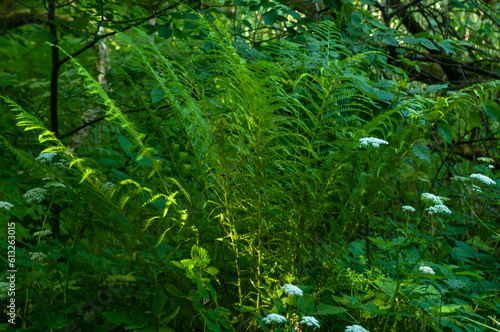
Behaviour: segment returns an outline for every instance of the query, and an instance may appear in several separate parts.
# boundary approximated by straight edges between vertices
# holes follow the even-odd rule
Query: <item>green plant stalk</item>
[[[261,207],[262,201],[261,187],[260,178],[260,174],[258,177],[258,224],[259,222],[258,229],[258,236],[259,240],[258,245],[258,253],[257,276],[257,300],[256,307],[258,311],[260,308],[261,295],[260,291],[261,281],[261,272],[262,250],[262,211]],[[259,168],[256,169],[260,172]]]
[[[66,305],[67,301],[67,297],[69,286],[69,272],[70,260],[68,257],[66,269],[65,287],[63,288],[64,290],[64,302]],[[79,235],[78,219],[76,217],[77,224],[76,231],[76,235],[72,244],[72,248],[74,248],[75,245]]]
[[[27,308],[29,299],[29,294],[33,281],[31,281],[27,289],[27,292],[25,304],[23,314],[24,317],[26,317]],[[47,220],[48,216],[46,213],[45,216],[44,220],[42,224],[42,229],[41,227],[42,231]],[[54,196],[52,199],[49,204],[47,211],[50,211],[50,208],[52,204]],[[36,262],[38,261],[34,260],[32,271],[34,271],[36,264]],[[26,320],[23,320],[23,328],[26,328]],[[41,239],[41,235],[39,235],[37,242],[38,245]]]
[[[387,328],[387,325],[389,321],[389,316],[392,310],[394,309],[396,302],[397,295],[400,287],[400,282],[399,261],[399,254],[401,250],[402,249],[398,249],[396,252],[396,264],[395,268],[396,272],[396,287],[393,298],[391,302],[391,305],[388,311],[384,320],[384,324],[383,331],[385,332]]]
[[[224,205],[226,208],[226,217],[229,222],[231,245],[235,255],[235,265],[237,276],[238,298],[238,303],[240,307],[243,302],[243,294],[241,277],[241,273],[239,264],[239,260],[238,235],[236,228],[234,217],[233,209],[233,205],[232,201],[228,201],[228,196],[230,200],[231,194],[229,187],[228,181],[228,177],[225,177],[224,182],[224,188],[220,188],[224,191]],[[222,162],[222,167],[226,175],[231,173],[228,172],[227,166],[225,161]]]

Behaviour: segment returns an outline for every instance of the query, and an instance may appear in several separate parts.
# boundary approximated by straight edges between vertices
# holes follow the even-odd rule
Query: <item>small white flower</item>
[[[29,203],[33,202],[40,203],[45,197],[47,190],[42,188],[33,188],[35,189],[28,190],[23,196],[27,201]]]
[[[486,163],[493,163],[494,161],[493,159],[485,157],[481,157],[477,158],[478,161]]]
[[[55,153],[50,152],[46,152],[44,153],[40,153],[40,155],[35,159],[43,163],[50,162],[51,162],[54,157],[58,155]]]
[[[449,208],[442,204],[438,204],[440,205],[436,205],[426,208],[426,211],[431,215],[436,213],[451,214],[451,211],[449,209]]]
[[[422,263],[423,264],[419,267],[419,271],[420,271],[425,274],[430,274],[435,275],[435,273],[431,267],[426,266]]]
[[[101,191],[102,189],[103,193],[107,193],[108,192],[112,189],[113,189],[114,185],[112,182],[108,182],[104,183],[101,187]]]
[[[42,231],[38,231],[34,233],[33,232],[33,236],[43,236],[41,237],[48,235],[52,233],[52,231],[50,230],[44,230]]]
[[[278,314],[270,313],[267,317],[263,318],[264,323],[268,324],[277,323],[286,323],[287,321],[286,317],[283,316]]]
[[[472,185],[472,190],[476,192],[482,192],[482,190],[479,186],[475,185]]]
[[[60,187],[64,188],[67,186],[62,183],[56,181],[52,181],[48,183],[45,186],[45,188],[51,188],[51,187],[55,188]]]
[[[459,176],[455,176],[451,178],[452,181],[465,182],[470,181],[470,179],[465,177]]]
[[[303,291],[299,288],[296,286],[289,284],[287,284],[280,289],[284,289],[284,292],[291,296],[295,295],[300,296],[304,295],[303,294]]]
[[[311,316],[303,316],[300,322],[301,324],[305,324],[310,327],[311,326],[316,326],[314,327],[320,328],[320,326],[318,321],[315,317]]]
[[[370,332],[361,326],[357,325],[353,325],[351,326],[347,326],[345,330],[345,332]]]
[[[430,193],[422,193],[421,195],[421,199],[425,201],[427,203],[431,203],[435,205],[443,205],[443,202],[441,198]]]
[[[14,207],[14,205],[10,203],[4,201],[0,201],[0,208],[6,208],[4,209],[9,210]]]
[[[47,257],[44,253],[40,252],[32,252],[28,253],[31,254],[31,260],[36,260],[42,262],[43,262],[43,259]]]
[[[387,141],[371,137],[366,137],[368,138],[362,138],[359,140],[361,143],[361,145],[367,145],[371,144],[373,147],[378,148],[380,144],[389,144]]]
[[[472,174],[471,173],[470,178],[475,179],[479,180],[478,181],[483,183],[487,185],[495,185],[496,183],[495,181],[488,177],[481,174]]]
[[[409,206],[405,205],[407,206],[403,206],[402,209],[403,212],[409,211],[410,212],[414,212],[416,211],[413,207]]]
[[[488,168],[493,169],[496,167],[493,165],[488,165]]]

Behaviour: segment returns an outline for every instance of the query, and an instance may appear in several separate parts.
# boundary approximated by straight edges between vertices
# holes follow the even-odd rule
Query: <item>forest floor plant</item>
[[[487,104],[487,118],[500,87],[498,82],[480,84],[446,96],[412,95],[404,72],[389,63],[382,52],[350,53],[332,21],[319,22],[295,41],[271,42],[245,53],[236,48],[228,31],[216,17],[202,17],[194,11],[192,20],[206,33],[205,48],[183,62],[168,59],[149,35],[137,29],[118,34],[116,56],[129,65],[109,69],[109,77],[117,78],[107,92],[76,59],[71,60],[89,93],[99,98],[109,126],[106,140],[94,149],[72,151],[35,117],[9,97],[1,97],[17,115],[19,127],[34,131],[43,147],[41,154],[24,151],[2,136],[1,143],[8,154],[17,158],[22,169],[18,190],[23,194],[1,197],[0,209],[8,211],[6,219],[17,224],[18,290],[23,309],[17,312],[23,331],[62,330],[71,325],[86,331],[226,331],[235,330],[298,331],[497,331],[500,304],[498,208],[499,184],[491,159],[441,163],[431,152],[442,154],[446,147],[431,143],[436,131],[448,138],[452,126],[467,127],[469,116]],[[94,304],[105,287],[120,287],[111,298]],[[121,109],[129,104],[145,111],[126,114]],[[490,118],[488,124],[498,129],[498,119]],[[381,70],[394,76],[395,81],[383,78]]]

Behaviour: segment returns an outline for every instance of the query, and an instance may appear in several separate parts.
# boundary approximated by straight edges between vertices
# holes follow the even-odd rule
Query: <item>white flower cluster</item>
[[[34,233],[33,232],[33,236],[42,236],[42,237],[53,233],[52,232],[51,230],[41,230],[43,231],[38,231]]]
[[[465,182],[470,181],[470,179],[465,177],[459,176],[455,176],[451,178],[452,181]]]
[[[107,182],[105,183],[101,186],[101,190],[105,193],[109,192],[114,186],[115,185],[111,182]]]
[[[430,203],[436,205],[442,205],[443,203],[443,202],[441,198],[430,193],[422,193],[421,195],[421,199],[425,201],[423,202]]]
[[[361,143],[361,145],[371,145],[376,148],[378,148],[380,144],[389,144],[387,141],[371,137],[366,137],[368,138],[362,138],[359,140]]]
[[[9,210],[14,207],[14,205],[10,203],[4,201],[0,201],[0,208],[6,208],[4,209]]]
[[[67,186],[62,183],[56,181],[52,181],[48,183],[45,186],[45,188],[51,188],[51,187],[55,188],[59,187],[64,188]]]
[[[482,192],[482,190],[479,186],[475,185],[472,185],[472,190],[476,192]]]
[[[31,254],[31,260],[36,260],[42,262],[43,262],[43,259],[47,257],[44,253],[40,252],[32,252],[28,253]]]
[[[56,153],[48,152],[43,152],[45,153],[40,153],[40,155],[35,159],[43,163],[50,162],[51,162],[54,157],[58,155]]]
[[[493,165],[488,165],[488,168],[493,169],[496,167]]]
[[[305,324],[310,327],[310,326],[314,326],[318,328],[320,328],[319,322],[318,321],[315,317],[311,316],[306,316],[302,317],[300,322],[301,324]]]
[[[369,332],[368,330],[359,325],[353,325],[351,326],[347,326],[344,332]]]
[[[402,207],[402,211],[404,212],[408,211],[410,212],[414,212],[416,211],[415,208],[411,207],[411,206],[406,205]]]
[[[295,295],[300,296],[304,295],[303,294],[303,291],[299,288],[296,286],[289,284],[287,284],[280,289],[284,289],[284,292],[291,296]]]
[[[429,204],[433,204],[434,205],[427,208],[426,209],[430,215],[437,213],[451,214],[451,212],[448,207],[447,207],[443,204],[443,200],[441,198],[430,193],[421,193],[421,198],[424,202]]]
[[[426,266],[422,263],[423,264],[419,267],[419,271],[420,271],[425,274],[430,274],[435,275],[435,273],[431,267]]]
[[[33,188],[35,189],[28,190],[23,196],[27,201],[29,203],[33,202],[40,203],[45,197],[47,190],[42,188]]]
[[[495,185],[496,183],[495,181],[488,177],[484,175],[480,174],[471,174],[469,178],[476,179],[480,182],[487,185]]]
[[[283,316],[278,314],[270,313],[267,317],[263,318],[264,323],[268,324],[277,323],[286,323],[287,321],[286,317]]]
[[[440,204],[442,205],[436,205],[426,208],[426,210],[430,215],[438,213],[449,214],[447,215],[451,214],[451,212],[448,207],[444,206],[446,205]]]
[[[477,158],[478,161],[486,163],[492,163],[495,161],[491,158],[484,157],[481,157]]]

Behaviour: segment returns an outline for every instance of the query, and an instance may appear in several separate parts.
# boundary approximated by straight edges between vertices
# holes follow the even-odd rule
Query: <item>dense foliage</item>
[[[15,297],[9,295],[9,272],[0,277],[0,294],[5,320],[11,319],[7,305],[15,298],[15,323],[0,324],[9,331],[367,331],[500,331],[499,182],[496,174],[500,112],[496,64],[483,69],[484,61],[497,58],[496,47],[471,49],[459,36],[474,32],[470,39],[492,37],[481,28],[498,12],[487,3],[448,1],[446,6],[424,1],[411,2],[331,1],[304,3],[297,1],[175,2],[146,2],[128,5],[112,1],[73,1],[66,3],[48,0],[46,6],[35,1],[4,2],[0,85],[2,114],[0,188],[2,261],[8,271],[13,243],[7,230],[15,223]],[[468,15],[484,15],[480,23],[468,20]],[[443,75],[434,75],[435,63]]]

